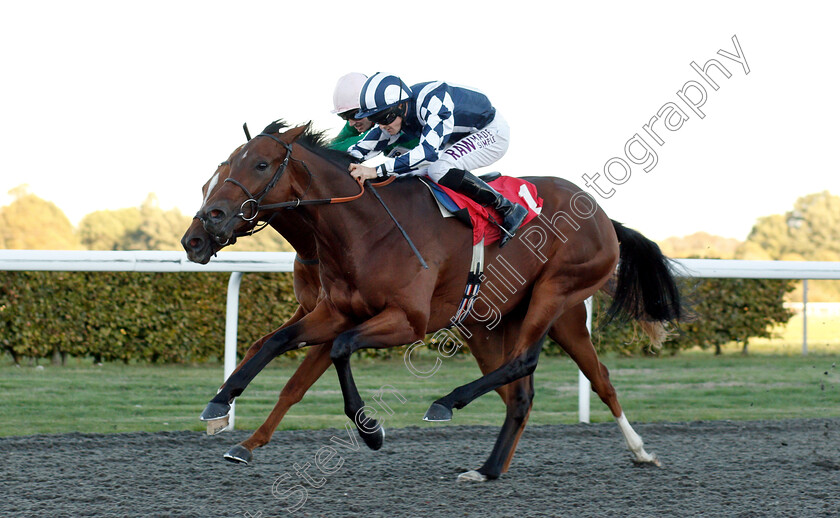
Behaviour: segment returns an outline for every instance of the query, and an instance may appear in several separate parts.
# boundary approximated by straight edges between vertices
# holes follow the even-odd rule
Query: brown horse
[[[320,289],[314,238],[294,211],[287,211],[284,218],[271,222],[275,230],[285,235],[298,253],[294,267],[294,291],[300,305],[291,319],[278,329],[256,341],[249,349],[235,370],[239,370],[262,346],[274,333],[296,322],[315,307]],[[301,400],[306,392],[331,364],[329,353],[331,344],[321,344],[309,348],[304,359],[284,387],[274,408],[264,423],[249,438],[234,446],[223,457],[234,462],[249,463],[253,457],[253,450],[268,443],[273,433],[289,408]],[[548,335],[560,344],[578,363],[592,383],[595,390],[618,419],[624,414],[610,382],[606,368],[600,364],[587,332],[575,337],[569,334],[581,317],[573,312],[567,312],[552,327]],[[516,322],[490,330],[484,325],[468,325],[468,332],[473,336],[468,341],[483,372],[487,373],[498,367],[512,345]],[[205,264],[220,250],[230,242],[223,245],[206,231],[200,219],[195,218],[181,240],[190,261]],[[524,428],[526,419],[516,421],[516,414],[523,412],[515,405],[528,395],[532,381],[530,377],[496,389],[509,408],[507,428],[516,427],[513,434],[516,438],[503,464],[502,472],[507,471],[515,450],[515,443]],[[655,457],[644,450],[641,440],[628,424],[622,427],[628,445],[632,445],[633,459],[637,462],[655,462]],[[230,160],[223,161],[203,188],[203,197],[220,186],[230,172]]]
[[[336,339],[329,351],[339,374],[347,415],[354,419],[364,440],[374,449],[381,446],[382,430],[365,417],[347,360],[352,351],[362,347],[387,347],[412,342],[431,330],[445,327],[461,296],[467,265],[468,229],[455,222],[440,219],[432,200],[415,197],[410,204],[401,203],[417,189],[414,181],[400,182],[382,191],[400,220],[424,223],[408,230],[432,265],[429,271],[420,269],[400,237],[381,217],[382,208],[368,196],[344,206],[318,205],[308,198],[349,192],[355,185],[346,173],[346,157],[331,154],[297,128],[282,135],[264,134],[233,154],[229,179],[207,195],[197,217],[216,239],[224,241],[242,228],[241,208],[248,205],[242,194],[255,205],[299,199],[293,203],[315,240],[325,292],[312,312],[258,344],[260,348],[230,378],[202,415],[206,420],[226,415],[230,402],[271,358],[294,347]],[[583,300],[607,283],[619,258],[617,231],[622,238],[621,259],[614,309],[625,309],[631,316],[659,322],[679,316],[678,296],[661,252],[641,235],[608,220],[591,200],[579,203],[581,190],[559,179],[534,178],[548,209],[555,211],[548,228],[523,232],[517,245],[508,246],[500,260],[498,248],[490,247],[488,255],[513,268],[520,285],[493,308],[499,318],[491,322],[474,316],[461,331],[481,328],[496,341],[485,349],[480,342],[469,344],[484,372],[490,374],[438,401],[427,415],[432,419],[448,419],[446,412],[507,383],[508,417],[489,460],[474,476],[494,478],[507,467],[530,408],[533,391],[530,379],[543,338],[547,332],[569,351],[613,413],[638,461],[654,460],[641,448],[641,440],[627,425],[604,368],[597,360],[586,330]],[[564,220],[574,232],[566,236],[557,223]],[[386,266],[396,263],[406,265],[402,272]],[[561,210],[568,206],[578,220]],[[257,197],[249,195],[251,190],[261,190]],[[301,145],[291,146],[302,134]]]
[[[294,293],[299,305],[290,319],[277,329],[257,340],[246,352],[234,371],[238,371],[262,346],[276,332],[296,322],[315,308],[320,291],[319,271],[314,239],[305,229],[295,212],[290,211],[285,217],[269,223],[278,233],[283,234],[297,252],[293,272]],[[283,417],[291,406],[299,402],[310,387],[332,365],[329,353],[331,342],[311,347],[293,375],[285,385],[274,408],[267,419],[249,438],[230,449],[225,455],[225,459],[235,462],[247,463],[252,460],[252,450],[267,444]],[[223,242],[218,241],[205,230],[200,219],[194,218],[181,241],[190,261],[206,265],[218,251],[235,242],[236,238]],[[230,158],[220,164],[202,190],[205,197],[230,175]],[[250,233],[259,223],[255,217],[250,224],[243,227],[237,237]],[[242,145],[233,152],[240,151]]]

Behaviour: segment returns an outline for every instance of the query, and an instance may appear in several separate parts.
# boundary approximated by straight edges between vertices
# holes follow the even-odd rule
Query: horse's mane
[[[339,150],[331,149],[328,146],[332,139],[328,137],[325,130],[315,130],[310,127],[295,141],[302,146],[346,170],[350,163],[358,161],[356,159],[345,152]],[[285,120],[281,119],[277,119],[268,125],[262,132],[270,134],[277,133],[284,129],[292,127]]]

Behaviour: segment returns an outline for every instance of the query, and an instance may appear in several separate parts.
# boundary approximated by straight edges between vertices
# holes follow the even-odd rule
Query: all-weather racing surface
[[[455,481],[458,474],[478,466],[495,438],[496,427],[443,425],[435,427],[389,429],[381,451],[372,451],[345,429],[278,432],[252,465],[237,465],[221,459],[231,442],[246,438],[244,430],[212,437],[196,432],[42,435],[0,438],[3,462],[0,466],[0,516],[7,517],[266,517],[285,516],[332,517],[585,517],[597,516],[672,517],[683,516],[744,517],[837,516],[840,510],[840,418],[771,421],[662,423],[636,425],[647,446],[660,457],[663,466],[633,465],[615,423],[533,426],[526,429],[510,471],[496,480],[480,483]]]

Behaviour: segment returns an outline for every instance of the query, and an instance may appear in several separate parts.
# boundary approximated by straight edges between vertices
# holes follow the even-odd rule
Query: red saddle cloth
[[[468,211],[473,230],[473,245],[478,244],[483,237],[486,246],[491,244],[500,239],[501,231],[496,224],[490,222],[488,218],[492,217],[496,222],[501,223],[503,219],[495,209],[483,206],[463,195],[446,187],[436,184],[436,186],[448,194],[457,206]],[[543,199],[538,196],[536,186],[530,182],[514,177],[502,176],[487,183],[509,200],[519,204],[528,209],[528,215],[524,221],[523,227],[539,214],[543,205]]]

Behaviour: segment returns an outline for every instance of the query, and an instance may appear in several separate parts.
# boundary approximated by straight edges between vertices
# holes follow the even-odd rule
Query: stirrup
[[[528,210],[523,206],[513,202],[509,202],[513,205],[513,207],[507,216],[503,220],[502,224],[497,226],[502,230],[502,235],[500,243],[500,248],[504,247],[507,242],[514,236],[516,232],[522,225],[528,214]],[[506,222],[512,224],[509,231],[504,225]]]

